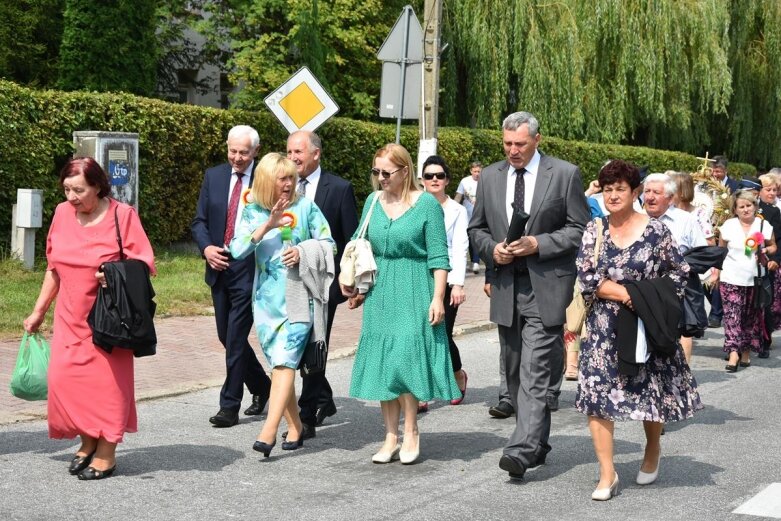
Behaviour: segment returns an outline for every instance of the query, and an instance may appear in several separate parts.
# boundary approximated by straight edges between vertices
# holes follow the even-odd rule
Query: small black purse
[[[308,342],[301,360],[299,367],[302,378],[303,377],[325,371],[328,353],[328,347],[324,340],[319,342]]]
[[[767,259],[758,247],[757,256],[757,276],[754,277],[754,284],[752,300],[752,305],[755,310],[763,310],[771,305],[773,300],[773,287],[769,272],[766,270],[764,275],[762,275],[762,267],[767,265]],[[760,224],[760,231],[761,233],[764,220]]]

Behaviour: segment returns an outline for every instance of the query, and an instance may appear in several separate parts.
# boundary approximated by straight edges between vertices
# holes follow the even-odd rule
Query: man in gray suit
[[[516,427],[504,449],[499,465],[513,479],[521,479],[527,469],[543,464],[549,451],[550,411],[558,407],[558,396],[563,370],[563,328],[565,309],[571,300],[576,273],[575,259],[590,212],[585,198],[579,169],[575,165],[539,153],[537,149],[540,140],[539,123],[531,113],[518,112],[508,116],[503,123],[503,144],[506,160],[491,165],[483,170],[477,193],[477,202],[469,227],[469,238],[476,243],[481,256],[494,271],[491,291],[490,320],[498,324],[501,350],[505,364],[507,384],[516,414]],[[526,228],[526,235],[510,243],[505,243],[514,207],[530,215]]]

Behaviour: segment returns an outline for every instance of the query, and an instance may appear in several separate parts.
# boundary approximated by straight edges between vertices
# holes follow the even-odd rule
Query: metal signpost
[[[378,52],[377,57],[383,62],[379,117],[397,119],[396,143],[400,142],[401,119],[418,119],[420,114],[421,86],[423,54],[423,30],[411,6],[407,4]]]

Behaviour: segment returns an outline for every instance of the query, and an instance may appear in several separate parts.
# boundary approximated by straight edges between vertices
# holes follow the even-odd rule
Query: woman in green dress
[[[433,196],[420,189],[409,152],[400,145],[388,143],[375,154],[372,171],[372,183],[375,190],[365,204],[361,222],[365,220],[374,198],[379,198],[370,216],[366,237],[370,241],[377,266],[376,284],[364,295],[358,294],[354,287],[341,286],[343,293],[351,299],[351,308],[365,300],[362,329],[353,369],[350,395],[360,399],[380,401],[386,432],[384,443],[372,459],[375,463],[387,463],[397,459],[406,464],[412,463],[419,457],[419,432],[417,422],[418,401],[455,399],[462,396],[453,375],[444,321],[444,296],[449,265],[446,234],[442,207]],[[399,443],[398,432],[401,411],[405,414],[403,443]]]

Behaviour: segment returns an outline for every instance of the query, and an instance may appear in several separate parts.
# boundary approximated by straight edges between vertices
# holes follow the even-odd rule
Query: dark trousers
[[[479,255],[479,251],[474,241],[470,241],[469,243],[469,247],[471,260],[473,263],[479,263],[480,261]]]
[[[709,302],[711,307],[708,318],[720,321],[723,319],[723,311],[721,294],[717,285],[716,287],[708,291],[708,290],[705,291],[705,295]]]
[[[504,454],[517,458],[526,468],[539,462],[550,450],[549,439],[551,423],[551,405],[558,400],[558,393],[563,371],[563,326],[547,327],[543,325],[528,274],[516,274],[514,282],[515,289],[514,318],[511,327],[499,326],[499,335],[502,353],[505,361],[506,376],[510,397],[516,412],[516,426],[504,449]]]
[[[302,388],[300,397],[298,403],[300,410],[300,417],[302,422],[313,427],[316,423],[316,415],[317,409],[333,403],[333,392],[329,383],[325,375],[325,371],[308,375],[302,377]],[[328,304],[328,314],[326,328],[326,343],[330,346],[330,336],[333,322],[338,304],[332,298]]]
[[[226,352],[226,377],[220,393],[220,407],[237,412],[241,406],[244,384],[253,395],[260,395],[267,398],[270,391],[270,381],[248,341],[248,336],[253,324],[252,301],[252,278],[254,271],[254,263],[245,261],[232,261],[229,267],[219,275],[211,290],[215,313],[218,337]]]
[[[460,371],[462,366],[459,350],[453,339],[453,331],[458,309],[450,304],[452,288],[448,285],[446,289],[444,297],[445,319],[446,331],[448,340],[450,355],[454,373]]]

